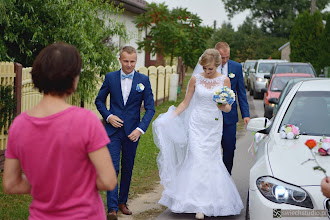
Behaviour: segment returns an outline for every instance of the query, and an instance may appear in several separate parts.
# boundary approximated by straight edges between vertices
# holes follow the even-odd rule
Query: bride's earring
[[[200,213],[196,213],[195,218],[198,219],[204,219],[204,214],[199,212]]]

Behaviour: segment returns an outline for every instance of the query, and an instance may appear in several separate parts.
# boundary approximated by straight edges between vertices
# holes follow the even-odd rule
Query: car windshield
[[[296,78],[305,78],[303,77],[293,76],[287,77],[276,77],[272,80],[270,90],[273,91],[282,91],[287,82],[291,79]]]
[[[322,136],[330,136],[330,91],[300,91],[302,92],[297,92],[286,112],[281,124],[281,126],[288,124],[292,124],[298,126],[301,134],[303,135]]]
[[[276,68],[275,73],[307,73],[313,75],[314,73],[312,67],[311,67],[307,65],[280,65]]]
[[[259,73],[270,73],[271,68],[273,67],[274,63],[260,63],[258,69],[259,67],[258,72]]]

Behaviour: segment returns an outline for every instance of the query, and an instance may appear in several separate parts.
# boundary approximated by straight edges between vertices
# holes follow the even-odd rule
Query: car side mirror
[[[255,69],[251,69],[250,71],[251,73],[255,73],[256,72]]]
[[[270,75],[266,74],[268,75],[264,75],[265,80],[266,79],[270,79]]]
[[[263,93],[267,93],[268,91],[268,89],[266,88],[262,88],[261,91]]]
[[[274,104],[278,104],[279,101],[278,98],[271,98],[267,101],[269,101],[269,103]]]
[[[269,119],[268,119],[264,117],[257,117],[259,118],[254,118],[250,120],[247,126],[247,130],[249,131],[256,132],[266,129],[268,127],[270,122]]]

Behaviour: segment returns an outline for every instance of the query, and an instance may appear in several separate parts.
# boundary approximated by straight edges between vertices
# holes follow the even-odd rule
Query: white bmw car
[[[269,122],[264,117],[251,119],[246,130],[257,132],[255,137],[259,137],[254,142],[252,151],[255,152],[256,162],[250,171],[249,194],[247,204],[247,219],[256,220],[265,220],[277,218],[292,220],[295,219],[307,219],[311,220],[324,219],[330,219],[329,215],[330,209],[330,200],[322,195],[320,185],[321,181],[326,175],[319,170],[314,170],[314,167],[320,166],[327,171],[327,175],[330,176],[330,155],[322,156],[318,151],[318,146],[310,150],[305,144],[306,140],[313,139],[318,142],[323,138],[330,138],[330,79],[313,81],[302,81],[295,84],[283,102],[275,117]],[[297,139],[292,139],[292,134],[288,140],[282,134],[288,132],[281,129],[286,125],[293,125],[299,129],[300,133]]]

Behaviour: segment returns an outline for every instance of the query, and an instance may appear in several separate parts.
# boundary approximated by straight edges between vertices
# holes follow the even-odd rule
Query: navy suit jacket
[[[96,106],[105,121],[109,115],[112,114],[118,116],[124,123],[124,130],[127,136],[135,129],[138,127],[142,129],[145,133],[155,113],[154,101],[151,87],[149,77],[135,71],[133,77],[131,90],[125,106],[124,104],[121,87],[121,75],[120,70],[113,72],[107,73],[106,77],[95,101]],[[105,124],[105,128],[109,136],[113,135],[118,129],[118,128],[113,127],[110,123],[106,122]],[[140,118],[140,110],[144,100],[144,107],[146,111],[141,121]],[[141,83],[146,87],[142,92],[138,92],[136,88],[139,83]],[[110,107],[108,110],[105,103],[108,95],[110,95]]]
[[[236,124],[238,121],[237,104],[237,100],[238,100],[242,117],[242,118],[246,117],[250,117],[249,110],[249,105],[248,105],[246,93],[244,83],[242,72],[242,65],[234,61],[230,60],[228,62],[228,76],[230,80],[231,84],[231,88],[236,94],[236,101],[232,104],[232,108],[230,112],[227,113],[223,112],[223,117],[224,123],[225,125]],[[230,78],[229,75],[230,73],[234,73],[236,75],[232,78]]]

